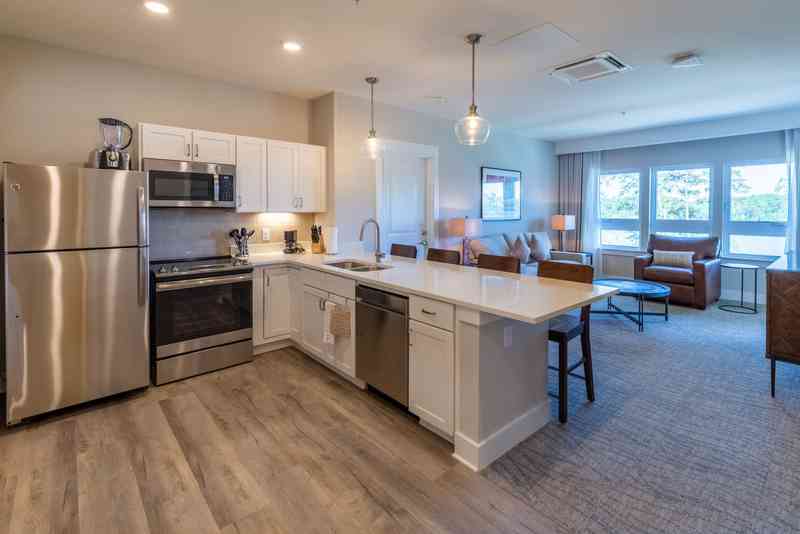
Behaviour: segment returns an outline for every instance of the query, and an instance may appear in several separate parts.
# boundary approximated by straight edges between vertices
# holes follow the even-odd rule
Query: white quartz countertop
[[[533,324],[537,324],[564,313],[615,294],[617,289],[604,286],[569,282],[532,276],[511,274],[465,266],[459,266],[427,261],[388,256],[381,262],[393,268],[371,272],[354,272],[326,265],[331,263],[349,260],[376,263],[373,255],[285,254],[281,252],[251,253],[249,260],[255,267],[288,264],[310,268],[352,279],[359,283],[408,295],[416,295],[447,302],[462,307]]]

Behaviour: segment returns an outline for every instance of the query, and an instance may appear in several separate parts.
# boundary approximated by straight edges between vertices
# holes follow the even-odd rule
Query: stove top
[[[155,262],[151,264],[151,270],[154,274],[156,278],[161,278],[179,275],[198,274],[210,274],[236,270],[240,271],[249,267],[252,271],[252,267],[247,260],[242,260],[229,257],[219,257],[217,258],[210,258],[183,260],[170,260]]]

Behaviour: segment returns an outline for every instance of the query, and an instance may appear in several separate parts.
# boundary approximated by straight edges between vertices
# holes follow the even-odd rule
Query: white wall
[[[520,170],[523,176],[523,205],[521,221],[483,223],[483,234],[517,231],[549,230],[549,216],[557,211],[557,180],[553,144],[495,131],[487,144],[479,147],[466,147],[457,143],[451,121],[384,105],[377,105],[375,121],[378,137],[439,147],[439,210],[441,223],[452,217],[468,216],[476,218],[480,216],[480,166],[491,166]],[[361,146],[368,132],[369,118],[369,104],[367,100],[336,93],[334,97],[334,186],[326,222],[339,226],[341,240],[345,242],[356,240],[360,226],[364,219],[375,215],[375,163],[361,155]],[[326,107],[328,103],[314,103],[314,110]]]
[[[309,142],[311,106],[308,101],[286,96],[193,77],[99,56],[46,45],[32,41],[0,36],[0,161],[83,165],[98,142],[97,118],[105,116],[120,118],[135,127],[138,122],[151,122],[245,135],[301,142]],[[216,255],[227,253],[227,233],[231,228],[267,226],[272,229],[272,241],[282,241],[282,228],[295,227],[306,240],[313,217],[309,215],[238,214],[229,210],[181,210],[159,209],[151,211],[152,258]],[[137,146],[135,141],[130,149],[136,161]],[[256,232],[256,242],[262,233]]]
[[[689,123],[596,136],[584,138],[560,141],[556,143],[556,154],[576,153],[670,143],[761,133],[796,128],[800,128],[800,108],[794,107],[780,110],[744,115],[727,118]]]
[[[783,160],[785,155],[783,130],[764,133],[727,137],[697,141],[663,144],[605,151],[602,156],[603,170],[612,171],[616,170],[639,171],[643,177],[650,177],[650,167],[689,164],[706,164],[711,166],[713,174],[718,177],[723,176],[725,166],[732,162],[752,160],[775,159]],[[629,253],[609,252],[602,259],[601,268],[609,274],[623,276],[633,276],[633,261]],[[726,270],[723,276],[723,298],[739,297],[740,278],[738,273]],[[714,235],[721,235],[723,192],[720,187],[713,191],[715,224],[713,230]],[[648,197],[647,191],[643,191],[640,204],[642,220],[649,218],[649,207],[645,201]],[[750,275],[746,273],[745,290],[751,302],[753,286]],[[762,299],[765,286],[764,272],[760,271],[759,292]],[[770,262],[747,262],[765,266]],[[648,236],[643,236],[645,242]]]

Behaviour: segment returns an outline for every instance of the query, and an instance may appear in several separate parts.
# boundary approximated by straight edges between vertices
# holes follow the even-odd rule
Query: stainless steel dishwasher
[[[356,290],[356,374],[361,380],[405,406],[408,406],[408,298],[365,286],[358,286]]]

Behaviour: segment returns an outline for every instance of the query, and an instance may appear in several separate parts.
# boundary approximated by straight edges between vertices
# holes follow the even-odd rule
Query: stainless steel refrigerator
[[[7,163],[3,165],[3,305],[6,388],[6,422],[11,425],[31,416],[149,385],[149,367],[147,185],[146,173],[138,172]]]

